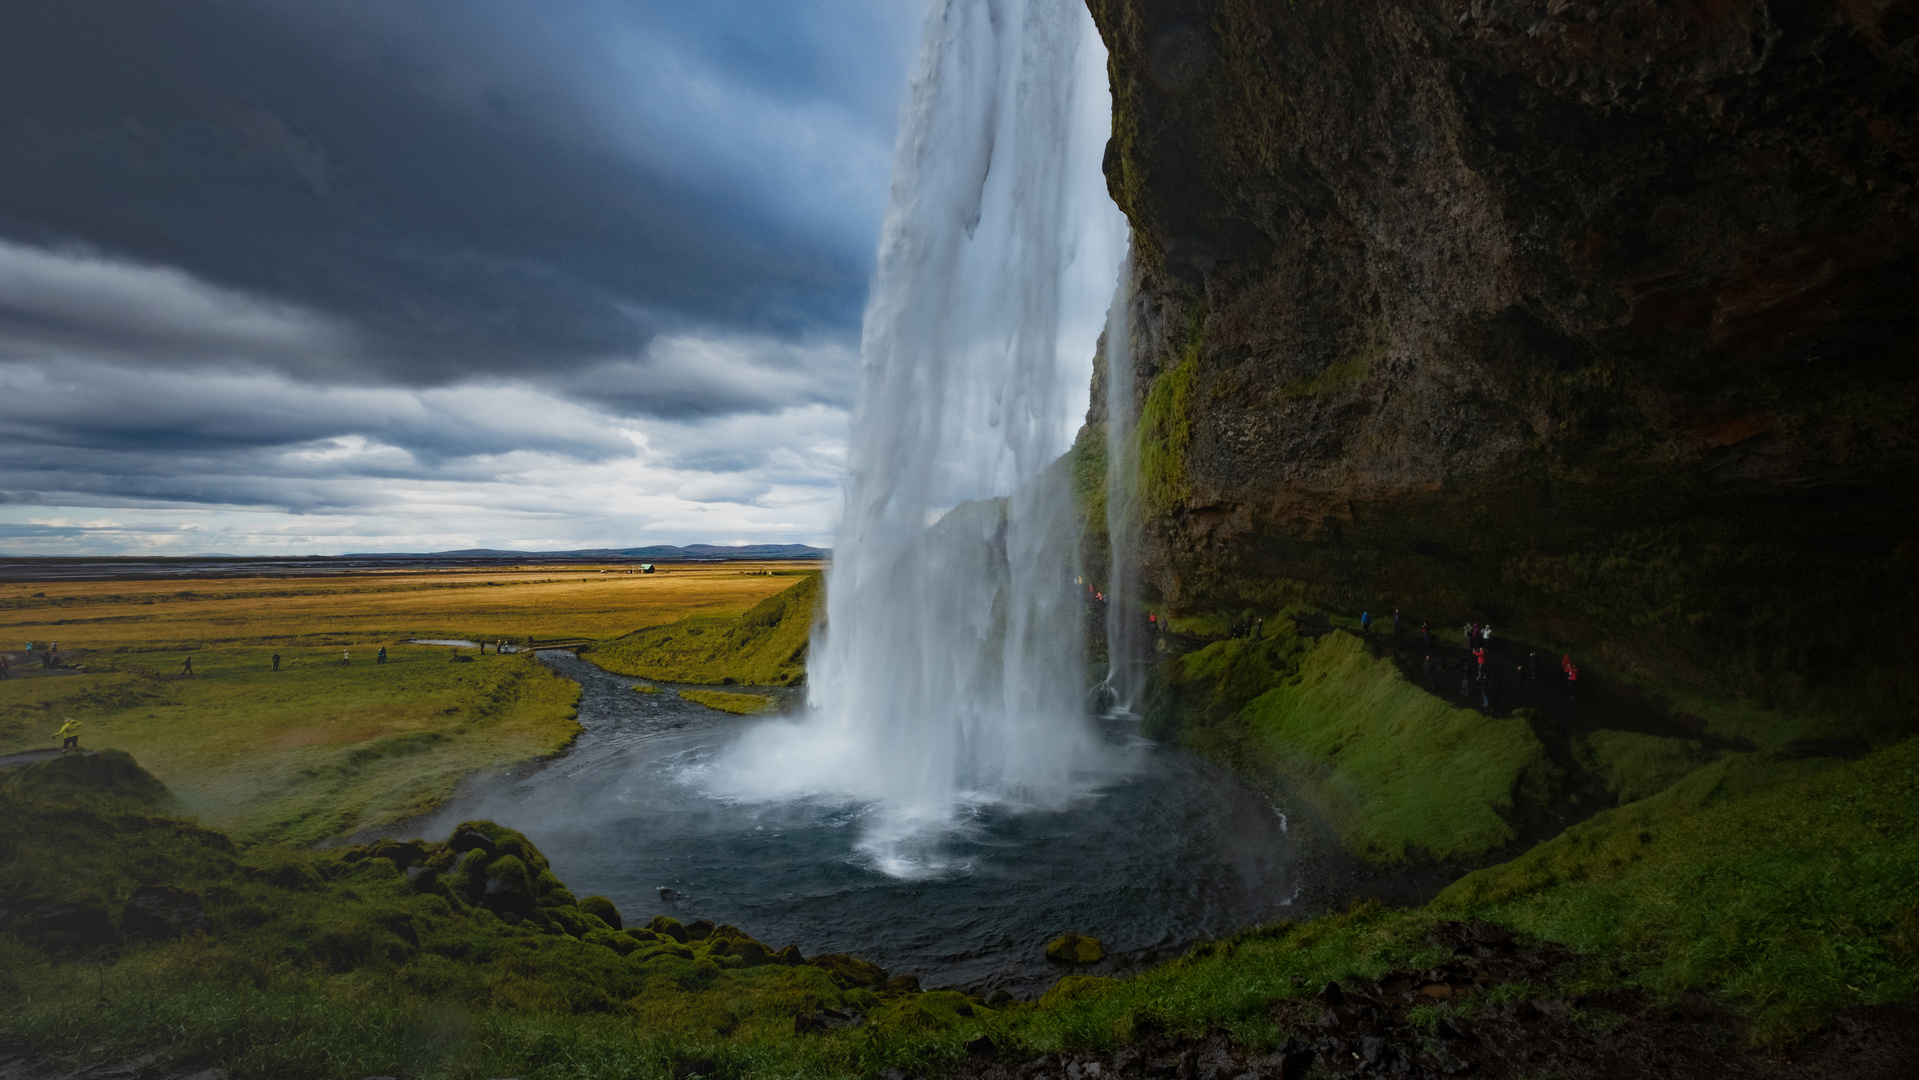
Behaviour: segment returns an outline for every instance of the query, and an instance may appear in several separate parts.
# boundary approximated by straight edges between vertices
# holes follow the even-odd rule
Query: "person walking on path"
[[[378,651],[376,662],[382,664],[387,663],[387,651],[383,644]]]
[[[281,655],[276,652],[272,657],[272,670],[278,672],[281,668]]]
[[[63,739],[61,747],[63,753],[67,750],[78,750],[79,731],[82,725],[81,721],[70,718],[66,718],[56,734]]]
[[[1482,647],[1490,649],[1491,631],[1490,624],[1480,626],[1480,640]]]
[[[191,656],[184,659],[181,675],[186,676],[191,676],[194,674],[193,670]]]
[[[1420,628],[1420,633],[1423,647],[1429,651],[1432,649],[1432,638],[1430,628],[1428,622],[1422,621]]]
[[[350,652],[343,649],[342,658],[342,664],[346,665],[350,663]]]
[[[1430,652],[1425,655],[1422,667],[1424,681],[1429,691],[1433,690],[1435,686],[1434,673],[1434,659]]]
[[[1564,654],[1562,658],[1562,668],[1567,678],[1567,694],[1569,698],[1575,697],[1578,679],[1578,667],[1571,659],[1569,654]]]
[[[1393,641],[1398,642],[1401,636],[1402,616],[1400,609],[1395,608],[1392,614],[1393,634]]]
[[[1472,650],[1472,656],[1475,661],[1479,679],[1483,681],[1486,674],[1486,652],[1483,646]]]
[[[1363,611],[1360,617],[1359,621],[1363,637],[1369,637],[1372,619],[1369,611]]]
[[[1537,682],[1537,656],[1536,651],[1529,652],[1525,666],[1525,679],[1529,684]]]
[[[1492,707],[1492,681],[1489,673],[1482,670],[1482,674],[1478,684],[1482,703],[1482,708],[1489,711]]]

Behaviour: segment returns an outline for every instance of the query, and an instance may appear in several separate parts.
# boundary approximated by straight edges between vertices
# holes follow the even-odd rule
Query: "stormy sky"
[[[567,0],[404,0],[92,0],[0,6],[0,554],[285,553],[829,541],[859,334],[908,70],[917,53],[922,11],[916,0]]]

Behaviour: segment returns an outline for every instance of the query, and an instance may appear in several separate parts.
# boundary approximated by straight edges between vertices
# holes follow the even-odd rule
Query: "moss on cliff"
[[[1493,717],[1452,706],[1408,682],[1390,659],[1377,658],[1356,636],[1334,631],[1314,642],[1294,639],[1291,645],[1235,640],[1216,643],[1176,661],[1177,678],[1198,693],[1189,694],[1188,707],[1205,721],[1186,730],[1181,741],[1308,802],[1349,849],[1374,862],[1397,863],[1413,855],[1440,860],[1470,860],[1510,844],[1519,835],[1511,822],[1518,802],[1545,803],[1552,797],[1553,769],[1526,719]]]
[[[1186,471],[1186,458],[1192,437],[1192,402],[1198,369],[1198,343],[1194,343],[1169,367],[1154,379],[1143,403],[1137,429],[1142,509],[1149,514],[1168,514],[1182,506],[1191,490]]]

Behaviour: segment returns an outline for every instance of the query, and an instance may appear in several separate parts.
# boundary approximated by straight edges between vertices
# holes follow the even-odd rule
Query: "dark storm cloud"
[[[108,0],[104,2],[0,5],[0,236],[82,268],[121,261],[128,273],[32,277],[34,287],[8,290],[0,258],[0,358],[42,363],[66,354],[151,367],[232,363],[267,368],[307,381],[441,385],[491,373],[589,391],[609,363],[645,366],[656,334],[714,333],[766,340],[851,340],[865,291],[914,5],[875,0],[570,3],[422,0],[401,4]],[[635,414],[764,409],[846,395],[845,377],[816,382],[804,351],[766,351],[756,363],[787,389],[707,395],[672,372],[610,389]]]

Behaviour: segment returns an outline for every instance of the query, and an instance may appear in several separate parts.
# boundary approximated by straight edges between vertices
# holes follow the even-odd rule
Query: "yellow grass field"
[[[477,639],[606,639],[692,615],[735,615],[793,584],[792,574],[816,568],[816,563],[724,563],[666,567],[652,575],[574,566],[497,570],[412,571],[329,577],[30,583],[0,585],[0,648],[19,649],[26,642],[58,641],[63,651],[174,650],[185,646],[392,643],[414,636]]]
[[[692,616],[735,616],[816,569],[816,564],[727,564],[666,568],[653,575],[598,572],[598,567],[530,567],[518,570],[382,573],[323,578],[247,578],[0,585],[0,650],[12,653],[15,678],[0,683],[0,755],[56,746],[55,730],[67,719],[81,720],[81,747],[125,749],[163,780],[203,822],[245,839],[316,843],[429,810],[466,777],[556,754],[576,736],[577,685],[552,673],[529,654],[502,655],[403,643],[407,638],[601,640]],[[26,665],[25,642],[59,641],[63,660],[88,669],[80,675],[45,673]],[[389,662],[374,663],[382,644]]]

